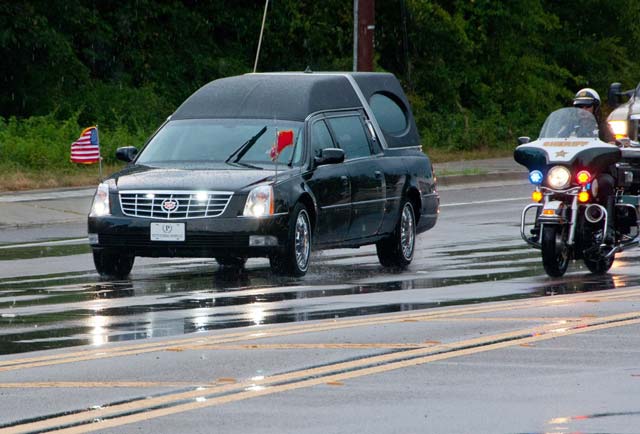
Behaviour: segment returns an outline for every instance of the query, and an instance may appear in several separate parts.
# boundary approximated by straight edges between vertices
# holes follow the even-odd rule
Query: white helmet
[[[598,93],[594,89],[590,88],[583,88],[577,92],[573,100],[573,106],[581,106],[594,105],[597,109],[600,105],[601,101]]]

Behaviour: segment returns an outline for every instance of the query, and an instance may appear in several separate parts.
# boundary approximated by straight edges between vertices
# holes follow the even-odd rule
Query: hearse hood
[[[275,175],[275,170],[259,169],[225,169],[155,168],[143,166],[136,166],[111,176],[115,180],[119,191],[146,190],[167,190],[190,191],[204,190],[211,191],[238,191],[256,184],[273,180]],[[278,181],[284,180],[290,176],[292,169],[278,171]]]

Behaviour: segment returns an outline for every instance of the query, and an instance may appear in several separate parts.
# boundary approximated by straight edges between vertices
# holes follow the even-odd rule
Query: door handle
[[[343,175],[343,176],[340,177],[341,181],[342,181],[342,185],[346,187],[347,186],[349,185],[349,181],[348,177]]]
[[[376,180],[378,180],[379,185],[376,186],[376,191],[378,192],[382,192],[386,185],[386,181],[384,176],[382,172],[377,170],[374,173]]]

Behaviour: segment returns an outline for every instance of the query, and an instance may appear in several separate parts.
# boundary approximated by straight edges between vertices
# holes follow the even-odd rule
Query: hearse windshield
[[[277,164],[286,164],[301,165],[303,153],[301,133],[303,124],[299,122],[247,119],[196,119],[170,121],[156,134],[142,151],[135,163],[151,165],[155,163],[180,162],[226,162],[233,165],[272,164],[271,150],[276,141],[276,135],[280,132],[289,130],[293,132],[293,144],[285,147],[277,159]]]

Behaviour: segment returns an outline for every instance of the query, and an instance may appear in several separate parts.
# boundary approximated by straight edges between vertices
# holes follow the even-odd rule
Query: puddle
[[[580,269],[577,263],[571,266],[569,274],[560,280],[545,277],[538,251],[519,245],[469,245],[456,251],[443,247],[422,252],[409,270],[402,272],[382,269],[371,251],[357,251],[353,254],[328,255],[316,253],[310,272],[302,279],[273,276],[266,266],[244,270],[218,270],[212,261],[180,261],[144,267],[129,280],[109,282],[100,280],[94,273],[71,273],[0,281],[0,353],[5,354],[83,345],[101,345],[108,342],[178,335],[198,331],[366,315],[584,292],[595,291],[640,284],[640,275],[615,275],[594,276]],[[49,246],[44,252],[27,246],[23,250],[32,254],[67,255],[68,249],[89,248],[85,245]],[[629,255],[615,264],[635,265],[640,259]],[[388,297],[392,302],[386,303],[376,294],[399,293]]]

